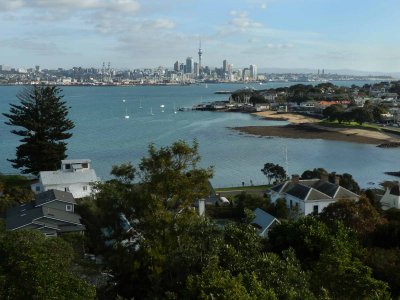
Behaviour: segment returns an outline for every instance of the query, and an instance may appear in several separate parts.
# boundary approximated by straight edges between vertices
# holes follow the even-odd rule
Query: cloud
[[[252,28],[259,28],[263,27],[263,24],[259,22],[252,21],[248,16],[247,12],[239,13],[235,12],[237,11],[233,11],[230,13],[232,17],[233,15],[232,21],[231,19],[230,24],[237,28],[241,30],[244,30]]]
[[[22,51],[28,51],[34,54],[45,56],[54,55],[62,55],[66,53],[54,43],[38,39],[32,40],[28,39],[16,38],[6,39],[0,41],[0,44],[4,47],[11,48],[15,50]]]
[[[138,0],[0,0],[0,9],[4,12],[10,11],[14,12],[18,10],[25,9],[32,9],[34,10],[39,9],[62,10],[74,11],[91,10],[103,10],[112,11],[112,10],[124,12],[135,12],[140,9],[140,5]]]

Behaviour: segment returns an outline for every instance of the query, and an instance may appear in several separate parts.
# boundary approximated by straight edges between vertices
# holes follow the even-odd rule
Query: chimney
[[[298,184],[300,179],[300,176],[296,174],[295,174],[293,175],[292,176],[292,180],[291,180],[293,184]]]
[[[321,174],[321,182],[329,182],[329,175],[327,174]]]
[[[335,175],[335,185],[340,185],[340,176]]]

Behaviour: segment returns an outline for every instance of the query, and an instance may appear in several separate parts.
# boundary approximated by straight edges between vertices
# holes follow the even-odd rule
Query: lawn
[[[323,126],[329,127],[344,128],[353,128],[369,130],[377,131],[381,131],[381,127],[378,125],[374,124],[364,123],[361,125],[358,123],[353,121],[349,123],[345,122],[340,123],[337,121],[329,122],[331,121],[324,120],[317,123],[316,124]]]

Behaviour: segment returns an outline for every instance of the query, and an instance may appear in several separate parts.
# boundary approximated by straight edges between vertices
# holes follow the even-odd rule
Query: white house
[[[380,201],[382,205],[382,209],[386,210],[391,208],[395,208],[400,209],[400,182],[390,188],[387,188],[385,193],[382,197]]]
[[[273,216],[271,215],[259,208],[258,208],[253,211],[255,217],[252,223],[258,230],[258,234],[262,237],[267,238],[269,230],[273,228],[275,225],[280,224],[280,221]]]
[[[31,189],[36,193],[39,193],[53,189],[72,193],[74,198],[82,198],[90,195],[92,191],[91,183],[94,183],[100,180],[97,176],[94,170],[90,168],[91,159],[79,159],[75,160],[61,160],[61,169],[56,171],[41,171],[39,174],[39,181],[31,185]]]
[[[272,203],[274,203],[279,199],[285,199],[287,207],[290,209],[297,209],[301,215],[317,214],[330,204],[335,202],[340,199],[345,199],[358,200],[360,196],[339,185],[339,177],[336,176],[335,183],[328,182],[328,176],[324,176],[320,179],[314,179],[300,180],[299,175],[293,175],[292,179],[272,187],[269,191]]]

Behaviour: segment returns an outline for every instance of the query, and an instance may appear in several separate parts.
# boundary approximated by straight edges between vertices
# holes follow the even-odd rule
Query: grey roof
[[[261,228],[261,231],[263,231],[273,224],[275,221],[279,222],[275,217],[271,215],[259,208],[258,208],[254,210],[255,218],[252,223],[256,224],[257,225]]]
[[[53,185],[64,184],[85,183],[89,183],[99,181],[94,169],[86,169],[88,170],[77,172],[70,172],[58,170],[59,171],[43,171],[39,173],[40,178],[43,185]]]
[[[67,160],[63,160],[62,159],[61,164],[78,164],[85,163],[89,163],[92,161],[89,159],[69,159]]]
[[[76,202],[72,194],[72,193],[56,190],[49,190],[35,195],[35,201],[37,206],[41,205],[50,201],[57,200],[73,204],[76,204]]]
[[[28,203],[27,203],[14,207],[8,209],[6,213],[7,218],[9,216],[11,216],[21,214],[25,212],[26,211],[30,210],[35,207],[35,203],[36,202],[32,201]]]
[[[14,209],[12,214],[10,214],[11,209],[7,211],[6,224],[7,229],[16,229],[27,225],[35,221],[35,224],[44,226],[46,224],[45,219],[47,218],[56,219],[63,222],[68,223],[72,225],[81,225],[80,220],[80,216],[76,214],[52,208],[42,206],[40,207],[34,207],[25,211],[21,211],[18,214]],[[58,226],[53,224],[51,226],[53,227]]]
[[[359,196],[345,188],[329,182],[323,181],[319,179],[309,179],[307,180],[301,180],[296,184],[291,181],[287,181],[271,188],[271,190],[281,193],[283,192],[287,194],[291,195],[304,201],[312,201],[333,199],[348,198],[353,198]]]

